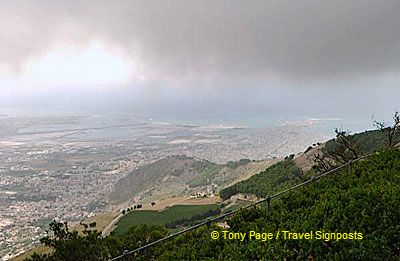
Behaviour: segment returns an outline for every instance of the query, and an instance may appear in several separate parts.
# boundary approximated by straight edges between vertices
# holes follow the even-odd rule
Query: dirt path
[[[115,229],[116,225],[117,224],[119,220],[123,215],[121,212],[117,217],[116,217],[103,229],[101,234],[103,238],[107,236]]]

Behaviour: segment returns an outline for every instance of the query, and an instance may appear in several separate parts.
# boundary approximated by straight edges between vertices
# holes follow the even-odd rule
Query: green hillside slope
[[[277,159],[268,159],[260,161],[251,161],[247,159],[243,159],[235,162],[229,162],[225,164],[218,164],[208,161],[185,156],[170,156],[140,167],[139,167],[119,180],[116,184],[110,197],[112,202],[117,204],[124,202],[137,196],[150,201],[179,196],[195,195],[199,192],[216,191],[223,187],[234,183],[243,178],[247,178],[263,170],[277,162]]]
[[[274,192],[282,189],[301,181],[302,179],[301,171],[296,165],[292,159],[288,158],[284,160],[255,175],[248,179],[235,184],[220,191],[221,198],[226,199],[235,194],[240,193],[245,193],[254,194],[260,197],[265,196]]]
[[[150,190],[154,187],[159,188],[161,183],[165,194],[183,192],[186,188],[187,184],[185,184],[204,176],[211,177],[217,173],[221,167],[217,164],[204,160],[200,160],[184,156],[170,156],[146,165],[142,166],[133,171],[118,181],[111,195],[111,200],[116,203],[120,203],[132,198],[142,191]],[[201,183],[200,181],[196,183]]]
[[[260,232],[274,232],[285,230],[300,232],[321,231],[327,232],[362,233],[364,239],[354,240],[317,239],[309,240],[273,240],[265,242],[257,240],[246,240],[242,242],[235,240],[213,240],[209,239],[211,229],[205,229],[179,239],[159,248],[169,250],[159,255],[159,260],[178,259],[184,259],[193,257],[192,252],[200,244],[205,249],[215,248],[219,250],[210,252],[200,251],[201,255],[196,255],[196,259],[269,260],[281,260],[285,258],[289,260],[400,260],[400,151],[392,150],[374,156],[370,159],[356,165],[351,169],[325,178],[300,189],[294,191],[272,204],[272,210],[268,213],[262,208],[243,211],[230,220],[231,232],[248,232],[252,230]],[[178,249],[172,245],[179,245]]]
[[[244,210],[228,220],[229,232],[240,233],[248,233],[252,231],[263,233],[270,232],[276,235],[277,231],[306,232],[314,232],[314,238],[307,240],[285,240],[281,237],[266,241],[251,239],[245,237],[243,241],[220,238],[216,240],[210,238],[210,233],[218,230],[221,236],[223,229],[215,226],[204,227],[168,240],[161,244],[155,245],[136,256],[134,260],[400,260],[400,150],[389,150],[372,156],[365,161],[356,163],[351,168],[321,179],[292,191],[271,203],[270,212],[262,207]],[[72,236],[67,233],[57,233],[58,237],[48,237],[42,242],[47,242],[56,250],[48,257],[36,255],[35,260],[105,260],[111,256],[118,256],[126,249],[133,249],[165,236],[168,232],[161,226],[133,226],[126,234],[110,236],[104,239],[92,235],[84,236]],[[331,233],[361,233],[362,237],[355,240],[337,240]],[[321,231],[322,238],[317,238],[317,231]]]
[[[387,130],[382,131],[380,130],[370,130],[359,133],[353,134],[354,139],[356,143],[360,146],[360,150],[364,153],[367,154],[376,151],[384,149],[387,145],[388,140],[387,139]],[[400,132],[399,132],[394,135],[393,142],[393,144],[400,142]],[[327,142],[327,147],[336,141],[334,139]]]

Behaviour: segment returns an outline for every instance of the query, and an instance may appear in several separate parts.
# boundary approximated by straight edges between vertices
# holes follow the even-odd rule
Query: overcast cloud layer
[[[16,66],[22,64],[28,57],[43,55],[49,47],[60,44],[85,45],[94,39],[102,41],[108,45],[121,48],[133,59],[139,63],[146,77],[158,79],[202,78],[207,77],[272,79],[328,79],[344,77],[362,77],[366,75],[397,71],[400,65],[400,1],[353,0],[319,1],[214,1],[129,1],[125,0],[117,1],[94,0],[90,1],[55,1],[51,0],[31,1],[2,1],[0,5],[0,62]]]
[[[36,111],[71,113],[111,113],[133,115],[162,120],[174,119],[178,122],[228,122],[259,125],[263,122],[283,118],[304,117],[343,118],[370,124],[372,115],[388,119],[393,110],[399,109],[400,83],[400,0],[317,0],[313,1],[279,0],[263,1],[173,0],[169,1],[97,0],[76,1],[32,0],[0,1],[0,113],[12,113],[22,109],[30,114]]]

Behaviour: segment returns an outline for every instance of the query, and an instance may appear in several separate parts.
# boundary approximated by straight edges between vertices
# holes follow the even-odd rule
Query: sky
[[[346,118],[350,121],[371,122],[371,117],[388,118],[399,106],[400,84],[400,2],[395,0],[373,0],[235,1],[206,0],[202,1],[173,0],[169,1],[88,0],[84,1],[15,0],[0,2],[0,109],[4,112],[24,111],[31,113],[38,111],[73,113],[113,113],[157,118],[161,120],[231,122],[247,124],[305,117],[322,118]]]

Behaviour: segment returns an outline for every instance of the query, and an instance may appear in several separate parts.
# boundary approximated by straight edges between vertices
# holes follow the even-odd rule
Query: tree
[[[39,241],[46,246],[50,247],[54,250],[48,254],[42,254],[40,255],[35,253],[30,260],[63,260],[67,261],[84,260],[106,260],[110,257],[108,250],[101,237],[101,233],[96,231],[91,231],[85,230],[81,236],[77,231],[70,232],[66,221],[63,223],[54,221],[50,223],[50,233]]]
[[[400,115],[398,111],[395,111],[393,115],[393,123],[394,124],[390,125],[391,124],[383,121],[378,121],[374,120],[374,126],[383,132],[386,132],[387,134],[387,141],[388,139],[387,147],[389,148],[396,144],[393,144],[394,138],[397,133],[400,133]]]
[[[355,138],[354,135],[350,135],[350,131],[345,131],[341,129],[336,128],[335,131],[336,135],[335,139],[327,142],[325,146],[322,150],[322,153],[314,155],[314,162],[316,163],[315,167],[317,170],[328,171],[334,168],[338,165],[347,163],[360,157],[362,153],[361,147]]]
[[[341,129],[336,128],[335,131],[337,140],[342,147],[344,149],[336,151],[336,153],[340,158],[346,160],[344,161],[349,161],[349,160],[358,158],[361,153],[358,145],[355,141],[353,136],[351,136],[349,131],[345,131]]]
[[[314,160],[315,164],[313,167],[314,169],[321,170],[326,172],[334,168],[334,166],[332,161],[326,154],[320,153],[322,154],[315,154],[314,156]]]

